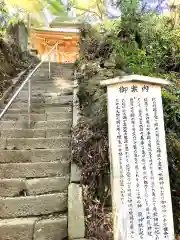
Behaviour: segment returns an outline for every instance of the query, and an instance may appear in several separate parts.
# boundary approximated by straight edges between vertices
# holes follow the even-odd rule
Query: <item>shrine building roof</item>
[[[80,27],[81,23],[77,18],[63,17],[56,17],[49,25],[49,27],[33,28],[33,30],[35,30],[39,32],[67,32],[76,33],[80,32]]]
[[[62,27],[79,28],[81,24],[80,20],[78,18],[74,18],[65,16],[63,17],[57,17],[49,24],[50,28],[60,28]]]

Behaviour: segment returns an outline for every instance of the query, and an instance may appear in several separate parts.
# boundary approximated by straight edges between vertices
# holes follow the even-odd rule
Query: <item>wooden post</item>
[[[111,168],[111,177],[114,227],[114,240],[169,240],[174,240],[174,232],[172,211],[170,190],[164,126],[163,113],[161,95],[161,86],[170,83],[163,79],[154,78],[136,75],[131,75],[118,78],[102,81],[100,85],[107,85],[108,109],[109,141]]]

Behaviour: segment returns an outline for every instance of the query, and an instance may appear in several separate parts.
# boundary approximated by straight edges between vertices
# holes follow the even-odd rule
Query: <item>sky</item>
[[[155,10],[159,4],[158,10],[157,8],[157,11],[161,13],[167,10],[168,2],[168,0],[141,0],[141,2],[144,7],[144,5],[146,6],[146,10]],[[118,8],[117,7],[112,5],[112,0],[105,0],[105,3],[108,15],[109,16],[117,17],[120,16],[120,12]],[[53,20],[53,16],[46,11],[46,13],[48,21],[49,22]],[[75,11],[73,9],[69,12],[69,16],[74,17],[75,17]],[[67,6],[68,0],[62,0],[62,3],[66,6]],[[116,1],[117,0],[113,1],[116,2]],[[158,3],[162,3],[160,4]]]
[[[156,6],[157,8],[159,2],[161,2],[161,4],[159,4],[158,12],[162,13],[162,12],[167,10],[168,0],[141,0],[141,2],[144,7],[145,4],[147,10],[151,9],[152,10],[156,9]],[[120,16],[120,12],[118,8],[117,7],[112,5],[112,0],[105,0],[105,3],[107,11],[109,17],[116,17]],[[47,19],[46,25],[54,19],[54,16],[53,16],[46,10],[44,11]],[[75,10],[72,9],[68,14],[71,17],[75,17]],[[68,0],[61,0],[64,5],[67,6]],[[180,1],[180,0],[176,0],[176,1]],[[113,1],[116,2],[116,0]]]

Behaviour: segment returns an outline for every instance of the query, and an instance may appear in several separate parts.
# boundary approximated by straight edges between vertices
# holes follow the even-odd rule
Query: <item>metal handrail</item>
[[[51,55],[53,50],[56,48],[56,53],[57,55],[57,51],[58,41],[51,49],[47,54],[44,59],[41,60],[41,61],[33,70],[26,78],[23,83],[22,83],[18,89],[13,95],[3,110],[0,114],[0,121],[4,115],[7,111],[13,102],[24,87],[26,84],[27,82],[28,84],[28,117],[28,124],[30,128],[31,119],[31,115],[30,117],[31,111],[31,79],[32,75],[36,72],[45,60],[48,59],[49,63],[49,80],[51,76],[51,62],[50,55]]]

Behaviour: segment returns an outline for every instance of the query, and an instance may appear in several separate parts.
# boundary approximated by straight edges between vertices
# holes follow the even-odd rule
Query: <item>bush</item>
[[[111,29],[111,35],[104,38],[104,43],[100,37],[89,37],[87,42],[86,53],[79,62],[77,68],[79,75],[79,91],[78,95],[80,103],[81,115],[82,115],[80,123],[74,131],[74,139],[73,143],[74,147],[74,161],[81,167],[83,175],[84,192],[87,233],[88,237],[95,239],[112,239],[112,221],[109,217],[110,209],[106,206],[109,202],[110,191],[108,182],[106,178],[110,171],[108,156],[108,134],[107,113],[106,92],[105,88],[100,87],[98,79],[102,80],[102,76],[100,72],[106,71],[105,66],[102,62],[109,58],[115,62],[115,67],[110,70],[113,74],[118,68],[129,73],[167,78],[174,84],[163,89],[162,93],[167,144],[167,148],[171,188],[175,228],[175,233],[180,233],[179,225],[180,213],[179,207],[180,199],[180,191],[179,189],[180,177],[180,86],[179,77],[180,63],[179,59],[180,55],[180,46],[179,42],[180,32],[179,28],[173,28],[171,22],[168,18],[162,17],[152,14],[148,14],[141,17],[140,21],[136,26],[136,31],[129,31],[128,33],[121,31],[123,24],[117,19],[114,29]],[[101,54],[97,55],[97,50],[102,46],[107,46],[107,43],[109,47],[107,53],[102,56]],[[140,40],[136,39],[138,34]]]

